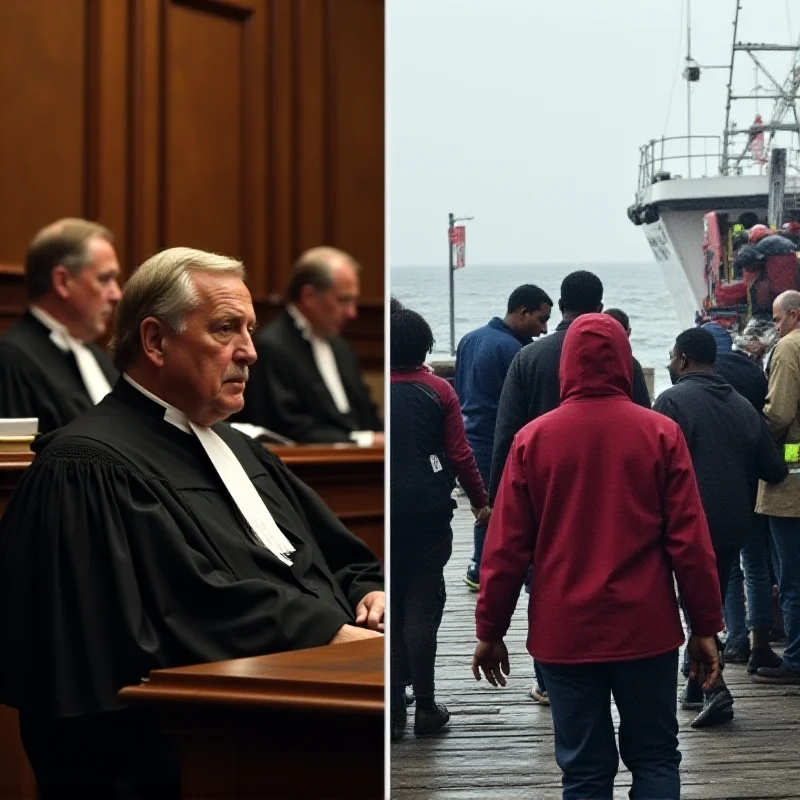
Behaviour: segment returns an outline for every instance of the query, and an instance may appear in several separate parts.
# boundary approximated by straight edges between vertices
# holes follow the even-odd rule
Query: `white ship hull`
[[[734,221],[744,212],[754,212],[761,218],[766,218],[768,199],[768,178],[763,175],[750,176],[724,176],[708,178],[686,179],[679,178],[658,182],[637,192],[637,206],[649,207],[657,211],[657,221],[640,225],[661,268],[682,325],[691,326],[708,293],[704,272],[703,239],[704,235],[703,216],[710,211],[726,211]],[[800,190],[800,179],[789,178],[786,189],[786,208],[795,208]]]

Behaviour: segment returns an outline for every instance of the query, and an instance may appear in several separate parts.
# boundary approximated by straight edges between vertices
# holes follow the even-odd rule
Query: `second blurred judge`
[[[288,305],[284,311],[254,337],[259,360],[253,365],[245,396],[245,407],[235,420],[265,426],[299,443],[325,443],[354,442],[367,445],[383,443],[383,425],[362,376],[356,354],[340,335],[345,324],[357,316],[360,267],[350,255],[331,247],[319,247],[308,251],[300,257],[294,266],[287,290]]]

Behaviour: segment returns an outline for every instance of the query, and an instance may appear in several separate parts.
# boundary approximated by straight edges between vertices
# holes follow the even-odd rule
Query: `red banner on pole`
[[[465,268],[465,226],[454,226],[451,230],[450,239],[453,250],[453,259],[454,269]]]

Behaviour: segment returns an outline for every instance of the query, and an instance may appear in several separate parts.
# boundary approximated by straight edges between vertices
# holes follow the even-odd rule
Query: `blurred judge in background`
[[[100,224],[81,219],[67,218],[56,221],[38,232],[29,245],[25,259],[25,275],[29,304],[25,312],[0,339],[0,418],[38,418],[40,434],[60,427],[88,410],[109,392],[117,374],[108,356],[95,342],[106,333],[121,292],[118,282],[120,270],[111,232]]]
[[[357,357],[341,333],[346,324],[357,317],[360,265],[347,253],[332,247],[317,247],[305,252],[294,265],[287,287],[287,307],[254,338],[259,360],[253,365],[245,394],[245,407],[235,420],[266,427],[299,443],[354,443],[367,446],[383,444],[383,424],[363,378]]]

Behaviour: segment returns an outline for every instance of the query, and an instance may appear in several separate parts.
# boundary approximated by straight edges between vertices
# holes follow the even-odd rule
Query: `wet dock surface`
[[[406,738],[391,745],[392,798],[443,800],[512,800],[556,800],[561,797],[561,775],[554,758],[550,708],[538,706],[529,696],[534,668],[525,648],[527,595],[522,593],[507,640],[512,670],[506,689],[493,689],[484,679],[478,684],[471,675],[471,659],[474,646],[474,609],[476,596],[461,581],[472,551],[472,515],[463,499],[454,519],[454,554],[445,571],[448,597],[439,638],[437,666],[437,700],[447,705],[452,717],[444,733],[429,739],[414,739],[412,705]],[[745,665],[728,665],[724,674],[735,699],[735,720],[723,726],[696,732],[689,725],[697,712],[678,710],[680,730],[682,797],[695,799],[750,798],[764,800],[800,798],[800,687],[757,686],[748,679]],[[630,775],[621,763],[614,797],[625,798],[630,787]]]

